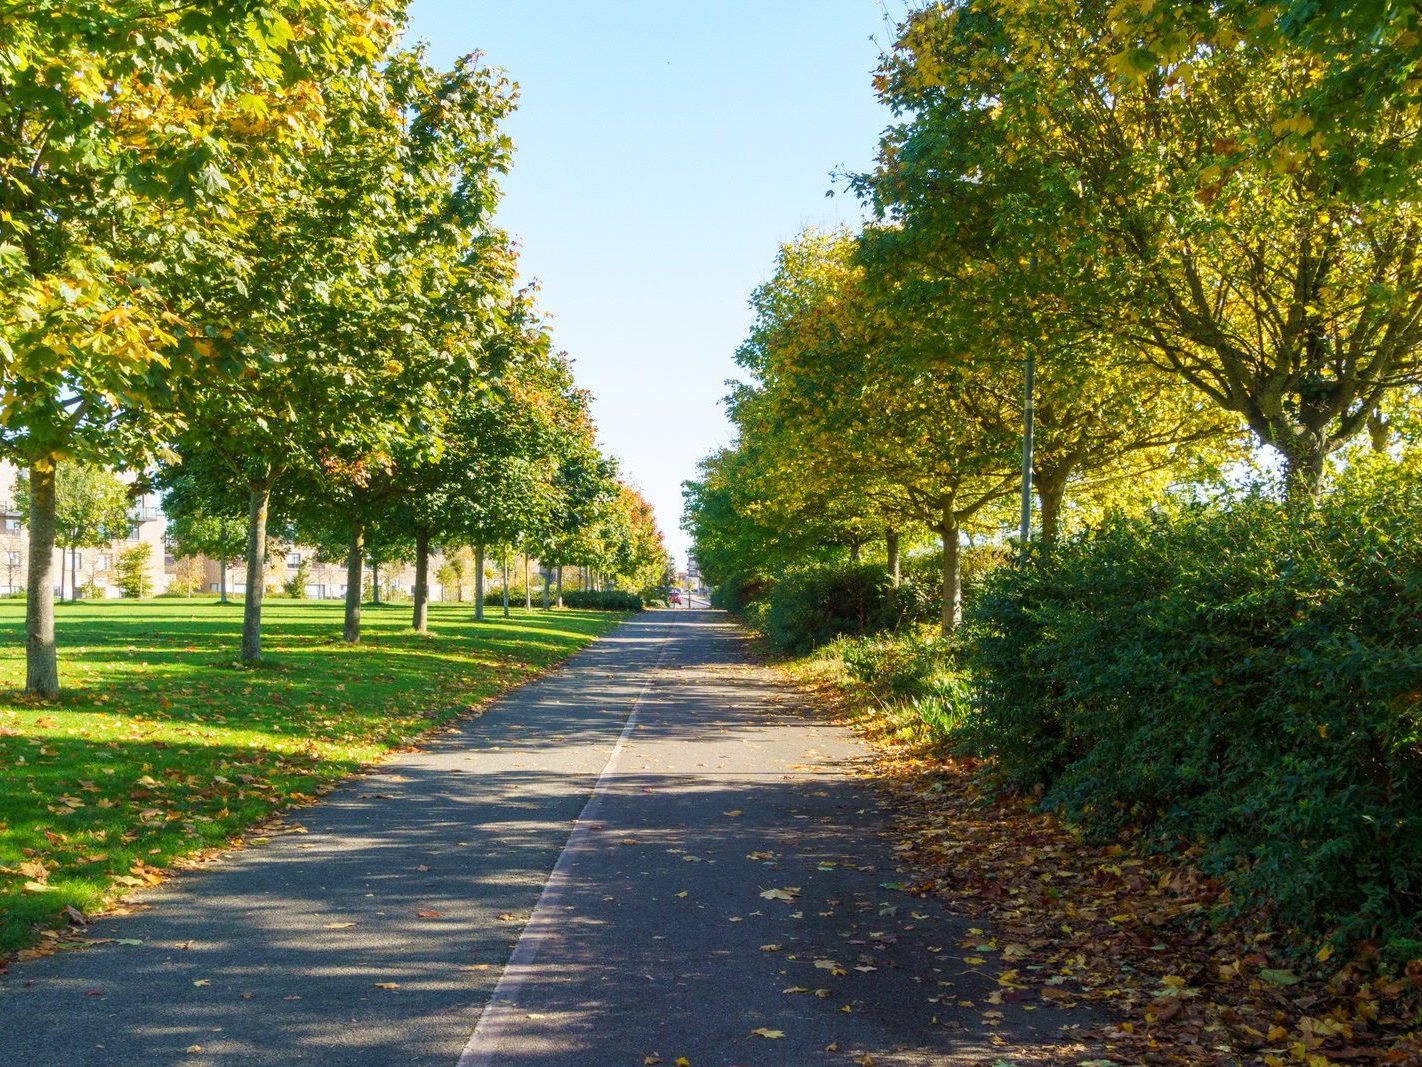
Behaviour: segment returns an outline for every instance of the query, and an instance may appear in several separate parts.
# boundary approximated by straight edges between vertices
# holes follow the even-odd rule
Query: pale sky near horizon
[[[749,295],[770,274],[778,247],[804,228],[858,223],[862,210],[842,188],[831,199],[832,171],[867,169],[889,115],[875,100],[870,79],[887,32],[879,0],[614,0],[412,0],[409,37],[428,41],[430,61],[446,67],[456,56],[478,50],[520,84],[520,107],[507,126],[517,150],[497,222],[520,239],[523,272],[541,283],[541,303],[552,319],[555,343],[573,357],[579,383],[592,391],[600,439],[650,500],[679,564],[684,563],[689,541],[680,529],[681,481],[694,475],[697,460],[733,436],[719,402],[736,370],[732,356],[750,326]]]

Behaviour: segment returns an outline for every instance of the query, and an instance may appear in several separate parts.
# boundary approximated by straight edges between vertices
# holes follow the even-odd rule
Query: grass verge
[[[24,673],[24,604],[0,602],[0,953],[41,945],[61,927],[102,908],[131,888],[154,883],[174,861],[231,843],[240,833],[285,808],[308,802],[347,775],[538,674],[616,625],[624,616],[600,612],[515,610],[507,620],[494,611],[476,624],[469,605],[431,604],[429,636],[410,630],[408,606],[365,608],[361,646],[340,643],[341,604],[274,600],[264,607],[265,661],[259,670],[235,667],[242,607],[198,599],[64,604],[57,607],[63,695],[55,702],[30,702],[20,694]]]

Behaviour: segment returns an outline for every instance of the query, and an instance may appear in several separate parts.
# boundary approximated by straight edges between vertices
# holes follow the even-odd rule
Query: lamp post
[[[1023,429],[1020,537],[1022,553],[1025,560],[1031,532],[1033,440],[1034,430],[1034,390],[1035,368],[1033,351],[1029,345],[1025,358],[1025,375]]]
[[[1035,364],[1033,339],[1029,337],[1025,350],[1024,369],[1024,393],[1020,538],[1022,558],[1026,559],[1030,539],[1032,503],[1032,463],[1033,457]],[[1034,252],[1029,259],[1029,276],[1035,276],[1037,258]]]

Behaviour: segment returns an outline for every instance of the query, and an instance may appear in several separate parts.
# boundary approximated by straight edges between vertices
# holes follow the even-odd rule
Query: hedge
[[[1422,955],[1422,471],[1417,464],[1360,466],[1316,507],[1293,507],[1261,495],[1166,507],[1142,519],[1114,519],[1021,565],[997,568],[967,609],[964,651],[976,690],[967,739],[1022,787],[1044,786],[1046,802],[1099,829],[1138,828],[1163,844],[1202,844],[1207,869],[1231,878],[1238,908],[1258,908],[1267,920],[1296,934],[1371,938],[1396,960]]]

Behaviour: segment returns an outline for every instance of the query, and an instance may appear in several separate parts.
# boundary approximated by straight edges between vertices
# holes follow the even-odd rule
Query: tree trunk
[[[899,536],[896,530],[891,529],[886,532],[887,565],[892,586],[897,587],[901,582],[901,572]]]
[[[224,605],[228,603],[228,584],[227,580],[228,562],[228,558],[224,554],[220,562],[221,569],[219,582],[220,590],[220,603]]]
[[[71,601],[76,602],[79,600],[79,592],[77,582],[77,572],[78,568],[77,557],[78,551],[76,546],[70,546],[70,581]]]
[[[30,473],[29,564],[27,579],[26,628],[27,637],[26,660],[26,694],[52,699],[60,695],[54,625],[53,559],[56,515],[55,467],[52,461],[31,465]]]
[[[861,562],[862,545],[858,542],[854,542],[849,547],[849,559],[852,564],[857,564]]]
[[[557,569],[556,589],[557,599],[556,601],[559,608],[563,608],[563,569],[561,565]]]
[[[1375,411],[1369,418],[1367,425],[1372,451],[1385,454],[1389,449],[1391,434],[1391,428],[1388,422],[1380,412]]]
[[[347,581],[343,633],[343,640],[349,644],[356,644],[360,642],[361,610],[363,595],[362,582],[364,558],[364,527],[361,521],[353,520],[348,544],[347,567]]]
[[[241,645],[241,661],[247,665],[258,663],[261,658],[261,616],[265,578],[267,524],[271,490],[269,482],[250,488],[246,567],[246,588]]]
[[[551,572],[550,568],[541,561],[541,586],[542,608],[546,612],[549,608],[549,599]]]
[[[1061,508],[1064,499],[1070,471],[1062,470],[1039,471],[1034,473],[1034,484],[1040,505],[1041,542],[1048,546],[1055,544],[1059,536]],[[1069,466],[1065,462],[1058,466]]]
[[[1288,501],[1295,504],[1311,506],[1316,503],[1321,489],[1325,455],[1323,449],[1302,447],[1296,450],[1284,452],[1285,464],[1285,490]]]
[[[378,562],[373,556],[371,559],[372,581],[372,606],[380,606],[380,584],[378,566]]]
[[[509,605],[508,576],[508,563],[506,555],[501,558],[502,613],[505,618],[509,617],[510,612]]]
[[[942,531],[943,541],[942,580],[943,606],[942,611],[942,630],[945,635],[951,635],[961,620],[961,584],[959,542],[959,530],[950,513],[945,509]]]
[[[429,535],[425,530],[419,530],[416,535],[415,581],[414,586],[412,627],[417,632],[425,634],[428,630],[428,581]]]
[[[484,621],[484,566],[485,550],[481,544],[475,548],[475,621]]]
[[[525,607],[526,611],[531,610],[532,605],[531,592],[531,565],[529,555],[526,551],[523,555],[524,565],[525,601]]]

